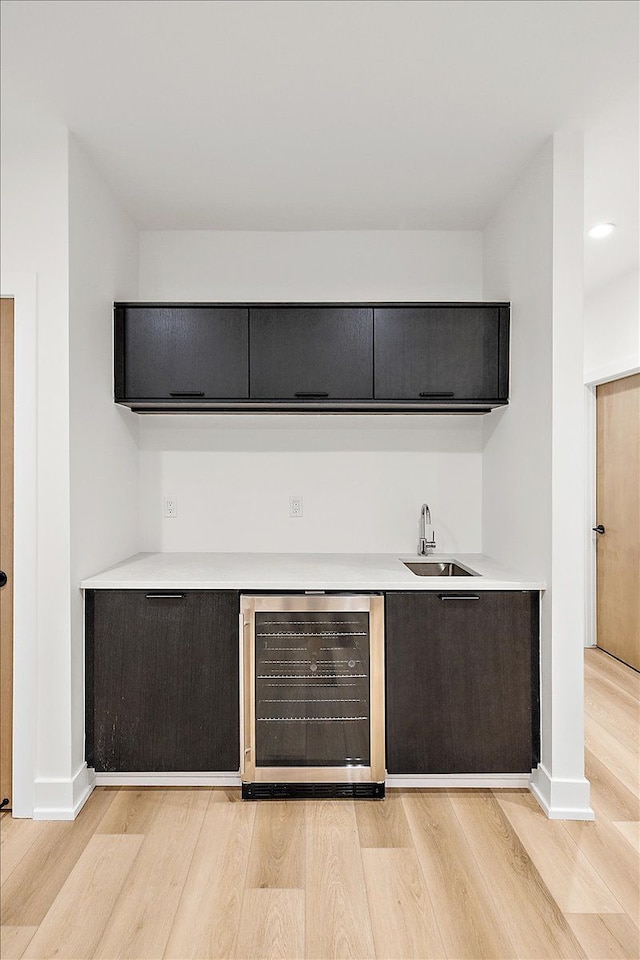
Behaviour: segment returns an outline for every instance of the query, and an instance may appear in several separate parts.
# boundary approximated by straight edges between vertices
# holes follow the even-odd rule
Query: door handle
[[[602,524],[599,524],[591,529],[599,535],[604,535],[605,533],[605,528]]]
[[[0,570],[0,588],[4,587],[6,585],[7,581],[7,575],[4,571]]]

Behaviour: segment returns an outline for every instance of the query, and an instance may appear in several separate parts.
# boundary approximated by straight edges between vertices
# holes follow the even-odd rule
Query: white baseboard
[[[590,803],[590,784],[586,778],[566,779],[553,778],[546,769],[543,764],[539,764],[537,769],[533,771],[529,787],[532,793],[546,814],[549,819],[590,821],[596,818]]]
[[[72,778],[37,778],[34,785],[35,803],[33,814],[33,820],[74,820],[88,799],[95,786],[95,774],[84,762]]]
[[[208,772],[167,772],[163,773],[153,772],[95,773],[95,786],[180,786],[187,787],[202,786],[225,787],[241,787],[241,779],[238,771],[212,773]]]
[[[478,789],[529,788],[530,773],[514,774],[490,774],[418,775],[402,774],[388,775],[386,779],[386,788],[474,788]]]
[[[95,773],[95,786],[183,786],[187,787],[200,786],[241,787],[241,778],[238,772],[198,773],[180,773],[129,772],[125,773]],[[421,788],[458,788],[462,787],[477,788],[529,788],[530,773],[517,774],[424,775],[391,775],[386,777],[386,787],[391,788],[414,787]]]

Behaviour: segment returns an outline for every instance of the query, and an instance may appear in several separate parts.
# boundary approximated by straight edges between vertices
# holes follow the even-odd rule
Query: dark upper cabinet
[[[239,594],[234,591],[178,591],[98,590],[85,592],[86,641],[86,761],[99,772],[188,771],[236,771],[239,766],[239,655],[238,632]]]
[[[115,309],[115,400],[139,412],[171,410],[284,411],[439,412],[485,412],[508,402],[509,358],[509,305],[496,303],[364,304],[116,304]]]
[[[375,400],[402,400],[418,402],[445,400],[458,401],[505,401],[508,396],[507,372],[508,338],[507,311],[498,306],[463,306],[436,305],[377,307],[374,312]]]
[[[327,401],[369,399],[373,398],[373,310],[369,307],[274,306],[250,308],[250,398],[257,400]]]
[[[528,773],[539,760],[539,686],[538,593],[516,591],[465,593],[412,592],[386,593],[385,608],[387,770],[391,774]]]
[[[115,313],[116,368],[115,391],[116,400],[147,399],[169,399],[179,403],[211,399],[240,399],[248,397],[248,311],[246,307],[170,305],[158,306],[117,305]]]

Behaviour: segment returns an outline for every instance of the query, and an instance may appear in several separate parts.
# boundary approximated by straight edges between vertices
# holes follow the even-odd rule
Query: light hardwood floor
[[[640,676],[600,651],[588,650],[585,663],[587,768],[597,820],[592,823],[548,821],[527,790],[389,790],[386,802],[316,801],[242,803],[238,790],[97,788],[75,823],[19,821],[2,816],[2,958],[16,958],[240,958],[358,958],[362,960],[462,958],[629,958],[639,958],[639,848],[638,723]]]

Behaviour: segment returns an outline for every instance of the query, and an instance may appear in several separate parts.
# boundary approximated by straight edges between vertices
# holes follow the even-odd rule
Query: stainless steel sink
[[[454,561],[441,562],[437,561],[421,560],[417,560],[413,562],[402,561],[407,568],[414,574],[418,576],[451,577],[458,577],[479,576],[475,572],[461,566]]]

